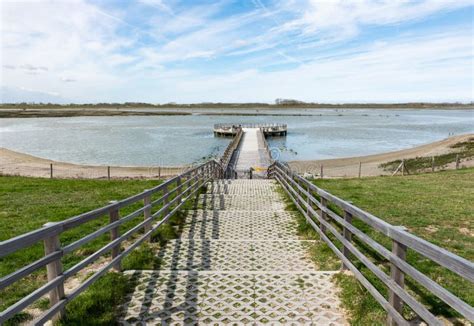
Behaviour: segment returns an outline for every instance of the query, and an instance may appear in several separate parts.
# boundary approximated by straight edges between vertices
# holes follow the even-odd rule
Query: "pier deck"
[[[253,169],[253,177],[266,177],[267,170],[271,163],[271,156],[266,145],[263,133],[261,128],[243,128],[244,133],[237,154],[236,161],[234,165],[239,179],[249,177],[249,173],[250,169]]]
[[[217,136],[235,136],[241,128],[260,128],[265,136],[287,136],[287,124],[269,123],[260,123],[258,124],[214,124],[214,134]]]

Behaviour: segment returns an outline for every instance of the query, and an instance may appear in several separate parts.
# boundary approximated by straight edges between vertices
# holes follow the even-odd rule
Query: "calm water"
[[[0,119],[0,146],[41,157],[62,161],[77,163],[142,166],[153,165],[180,165],[199,161],[222,152],[230,139],[214,138],[212,130],[214,122],[245,123],[271,122],[288,124],[288,134],[286,138],[275,138],[270,140],[270,145],[280,149],[282,160],[300,160],[334,158],[372,154],[401,149],[435,141],[455,134],[474,133],[474,112],[465,110],[294,110],[286,113],[306,114],[309,116],[217,116],[195,115],[190,116],[104,117],[44,118],[14,119]]]

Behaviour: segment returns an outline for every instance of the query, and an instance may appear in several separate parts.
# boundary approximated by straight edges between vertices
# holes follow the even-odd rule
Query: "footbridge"
[[[235,136],[231,144],[228,148],[228,152],[224,154],[223,161],[226,171],[226,177],[231,178],[267,178],[267,171],[272,162],[271,154],[265,135],[272,135],[284,126],[282,125],[263,125],[232,125],[230,132],[235,133]],[[286,125],[284,125],[285,129],[284,133],[286,136]],[[278,133],[283,133],[283,131],[278,131]]]
[[[0,291],[15,286],[21,287],[25,278],[35,278],[42,282],[39,287],[22,292],[22,298],[2,303],[3,309],[0,313],[0,324],[15,323],[35,309],[29,324],[42,325],[65,317],[67,305],[73,300],[83,300],[81,294],[112,269],[124,275],[132,290],[129,295],[115,300],[121,304],[108,307],[120,325],[348,325],[350,318],[341,305],[340,290],[333,277],[343,271],[357,280],[386,312],[388,325],[409,325],[413,324],[444,325],[443,319],[438,314],[441,306],[464,318],[466,324],[474,321],[474,310],[466,297],[459,296],[444,284],[442,278],[434,278],[429,274],[434,262],[439,269],[449,270],[459,283],[459,287],[472,288],[474,283],[474,263],[418,237],[399,226],[393,225],[322,189],[297,174],[282,162],[271,162],[261,128],[240,127],[221,159],[206,162],[140,193],[67,219],[46,224],[41,228],[0,242],[0,263],[5,263],[4,274],[0,275]],[[133,270],[125,270],[122,261],[137,250],[145,250],[146,256],[153,256],[153,269],[135,262]],[[322,244],[333,251],[329,270],[316,265],[312,256]],[[267,170],[266,179],[235,179],[235,172],[261,166]],[[8,268],[8,263],[18,251],[35,249],[21,268]],[[158,241],[165,224],[176,231],[176,236],[166,241]],[[281,189],[294,204],[294,210],[289,210],[281,193]],[[36,303],[48,296],[48,307]],[[302,239],[301,226],[305,229],[304,234],[312,235]]]

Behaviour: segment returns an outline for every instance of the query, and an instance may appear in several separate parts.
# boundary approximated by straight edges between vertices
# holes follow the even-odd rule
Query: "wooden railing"
[[[261,128],[259,134],[258,132],[258,137],[259,137],[261,142],[263,143],[264,147],[264,151],[265,151],[264,155],[265,155],[268,157],[269,161],[272,161],[271,151],[270,150],[269,145],[266,139],[262,129]]]
[[[250,124],[252,123],[238,124],[224,123],[220,123],[218,124],[214,124],[214,129],[220,129],[241,128],[280,128],[285,129],[287,128],[287,124],[272,123],[256,123]]]
[[[28,265],[5,276],[0,279],[0,290],[17,282],[41,268],[46,267],[48,282],[32,292],[0,313],[0,325],[48,293],[50,298],[50,308],[35,320],[33,324],[42,324],[49,320],[62,315],[65,305],[76,297],[111,268],[121,270],[121,262],[123,258],[145,241],[149,240],[152,234],[183,206],[185,202],[212,178],[218,177],[222,174],[220,162],[213,160],[196,167],[153,188],[120,201],[114,202],[104,207],[55,223],[47,223],[44,227],[8,240],[0,242],[0,258],[42,242],[44,243],[44,256]],[[74,253],[78,248],[107,233],[110,233],[110,242],[67,270],[63,271],[61,258]],[[60,235],[64,232],[105,216],[109,216],[109,223],[93,232],[84,236],[80,239],[66,245],[60,244]],[[64,288],[65,281],[75,275],[84,268],[110,252],[111,260],[71,292],[66,294]],[[141,216],[143,220],[122,234],[120,228],[125,223]],[[123,217],[120,217],[120,209],[129,208],[136,203],[143,203],[142,207]],[[121,245],[125,245],[125,240],[129,246],[121,252]],[[152,195],[160,197],[152,201]]]
[[[269,169],[269,176],[277,179],[307,221],[341,260],[344,268],[350,270],[359,281],[388,313],[389,324],[409,325],[402,315],[403,304],[407,304],[418,316],[430,325],[443,325],[443,323],[409,293],[404,287],[405,274],[424,287],[432,294],[436,296],[454,309],[471,322],[474,322],[474,308],[456,296],[408,263],[406,259],[407,251],[412,250],[472,283],[474,282],[474,264],[469,261],[418,237],[406,231],[401,227],[394,226],[327,192],[319,188],[302,177],[295,174],[286,166],[279,162],[275,162]],[[373,229],[391,239],[392,243],[391,251],[357,228],[353,223],[353,219],[358,219]],[[388,275],[356,246],[353,236],[359,241],[373,250],[390,264],[390,275]],[[359,261],[388,288],[389,297],[388,301],[353,263],[353,256]],[[327,206],[331,204],[344,213],[339,215]],[[336,242],[340,243],[339,248]]]
[[[240,144],[243,134],[243,129],[239,128],[237,133],[228,146],[220,159],[221,167],[223,174],[221,177],[226,178],[233,178],[235,172],[230,164],[233,156]]]

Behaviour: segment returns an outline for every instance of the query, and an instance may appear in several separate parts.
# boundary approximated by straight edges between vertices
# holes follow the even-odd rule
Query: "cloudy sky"
[[[348,102],[473,101],[474,57],[473,19],[474,0],[371,1],[303,0],[180,1],[176,0],[35,0],[1,0],[0,36],[1,40],[1,98],[2,102],[23,101],[52,102],[115,102],[134,101],[158,103],[175,102],[273,102],[275,98],[292,98],[306,101],[339,103]]]

